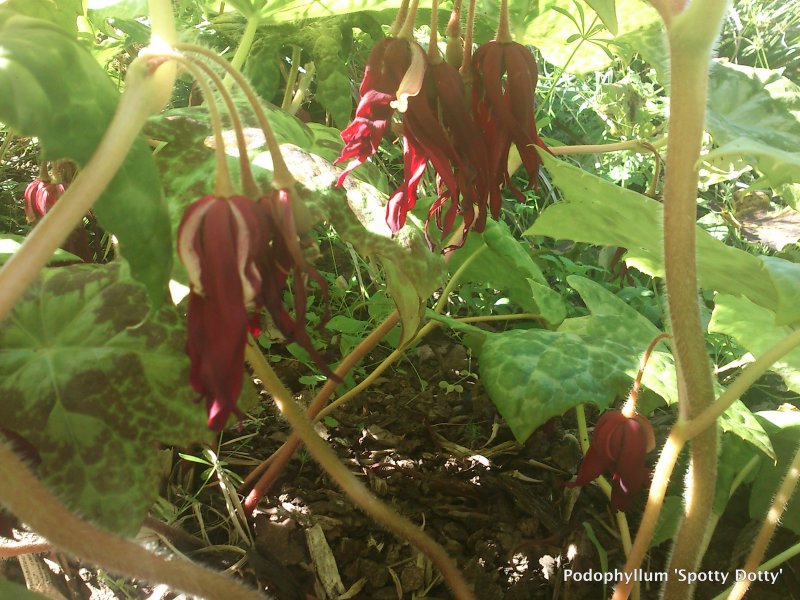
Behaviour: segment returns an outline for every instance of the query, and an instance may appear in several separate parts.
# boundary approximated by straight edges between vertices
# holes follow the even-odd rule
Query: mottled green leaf
[[[480,378],[490,397],[508,424],[516,439],[522,443],[540,426],[552,417],[559,416],[580,404],[591,403],[602,409],[608,408],[618,396],[626,395],[638,368],[638,357],[631,354],[629,347],[610,340],[581,334],[532,330],[515,330],[489,336],[484,342],[480,356]]]
[[[523,35],[517,37],[517,42],[534,45],[540,50],[547,61],[572,73],[585,73],[602,70],[613,64],[615,54],[628,54],[643,47],[642,41],[660,34],[660,18],[655,10],[639,0],[616,0],[617,25],[616,38],[612,33],[605,31],[593,33],[588,41],[581,35],[568,41],[575,34],[588,35],[593,25],[606,20],[613,24],[614,2],[607,0],[597,0],[589,4],[603,7],[599,14],[590,8],[579,7],[571,0],[549,0],[541,6],[539,16],[529,23]],[[655,42],[649,42],[647,49],[656,47]],[[647,61],[652,59],[648,56],[644,56]]]
[[[578,292],[592,315],[584,317],[569,319],[562,324],[558,331],[584,334],[598,338],[607,339],[623,345],[627,348],[627,354],[640,359],[652,341],[662,332],[646,318],[599,284],[585,278],[573,275],[567,278],[569,285]],[[662,341],[652,353],[643,375],[642,385],[658,394],[669,404],[677,402],[678,398],[674,359],[670,353],[663,351],[666,344]]]
[[[119,91],[88,51],[77,43],[65,30],[44,21],[20,16],[0,8],[0,90],[0,121],[13,128],[20,136],[38,136],[43,160],[69,158],[83,166],[91,157],[116,109]],[[167,213],[161,199],[160,186],[151,151],[141,138],[135,143],[123,165],[92,209],[103,227],[116,235],[121,253],[130,263],[133,276],[146,285],[153,305],[162,302],[171,267],[171,241]]]
[[[664,277],[662,235],[663,205],[634,191],[622,188],[542,152],[544,163],[565,200],[547,208],[525,234],[547,236],[609,246],[620,246],[628,249],[625,259],[629,264],[654,277]],[[758,257],[724,244],[698,227],[697,234],[697,266],[700,286],[724,293],[743,294],[755,303],[774,311],[782,324],[800,320],[800,304],[794,300],[797,296],[797,284],[800,280],[800,265],[776,258],[765,261]]]
[[[759,520],[764,519],[771,502],[793,459],[800,439],[800,413],[796,409],[787,411],[763,411],[755,414],[769,434],[777,456],[777,461],[762,459],[760,468],[754,480],[750,493],[749,510],[751,518]],[[780,525],[800,535],[800,495],[795,493],[780,520]]]
[[[88,16],[93,22],[98,23],[107,18],[132,19],[148,15],[148,5],[147,0],[87,0],[86,7]]]
[[[515,239],[504,223],[489,220],[483,233],[470,233],[463,247],[452,256],[447,266],[451,274],[459,270],[466,261],[470,261],[460,277],[461,283],[474,282],[484,284],[508,294],[509,299],[526,312],[540,313],[549,323],[558,324],[565,318],[566,310],[563,301],[556,291],[551,289],[541,270],[520,242]]]
[[[188,385],[188,359],[185,353],[185,328],[174,307],[166,304],[149,316],[146,290],[129,278],[124,262],[103,265],[82,265],[45,270],[17,305],[0,331],[0,423],[22,435],[37,448],[42,459],[38,474],[72,508],[111,530],[128,535],[136,533],[157,495],[159,479],[158,444],[187,445],[206,437],[205,412]]]

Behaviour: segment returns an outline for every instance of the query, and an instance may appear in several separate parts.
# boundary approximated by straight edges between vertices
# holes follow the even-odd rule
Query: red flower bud
[[[634,496],[649,479],[649,470],[645,464],[646,454],[655,448],[655,439],[652,427],[646,417],[639,415],[628,417],[616,410],[611,410],[604,413],[596,424],[589,449],[584,458],[575,481],[566,483],[567,487],[584,486],[606,472],[611,474],[612,482],[611,509],[617,511],[626,511]]]

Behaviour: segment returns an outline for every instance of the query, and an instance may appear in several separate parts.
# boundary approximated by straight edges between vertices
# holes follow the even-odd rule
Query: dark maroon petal
[[[417,197],[416,190],[425,170],[427,162],[425,156],[419,149],[414,141],[407,136],[403,136],[404,158],[404,180],[388,200],[386,212],[386,222],[393,234],[400,230],[405,224],[407,212],[415,206]]]
[[[589,449],[584,457],[580,467],[575,481],[564,484],[568,487],[573,487],[586,485],[607,471],[611,464],[607,457],[597,450],[595,444],[590,444]]]

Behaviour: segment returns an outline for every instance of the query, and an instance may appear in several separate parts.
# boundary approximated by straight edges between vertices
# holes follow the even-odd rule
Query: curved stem
[[[373,518],[398,536],[412,544],[430,559],[439,570],[454,596],[459,600],[474,600],[475,597],[456,565],[443,548],[419,528],[378,500],[338,459],[331,449],[319,436],[284,386],[250,337],[246,350],[246,358],[256,374],[273,397],[279,409],[318,463],[337,483],[347,494],[353,502]]]
[[[194,44],[176,44],[176,48],[183,51],[200,54],[210,59],[222,67],[236,82],[245,94],[254,111],[265,138],[266,144],[272,158],[273,168],[273,188],[278,189],[287,189],[291,190],[294,186],[295,180],[288,168],[283,157],[278,143],[261,104],[256,94],[248,82],[237,70],[233,70],[228,62],[211,50]]]
[[[645,510],[624,569],[626,573],[632,574],[641,564],[654,534],[669,482],[672,473],[679,454],[685,443],[681,436],[673,430],[664,444],[660,458],[655,468]],[[635,578],[631,577],[631,581],[621,580],[615,589],[612,600],[623,600],[629,597]]]
[[[1,323],[56,250],[80,222],[113,177],[125,159],[140,130],[150,113],[153,93],[157,93],[159,83],[153,78],[163,64],[163,59],[154,64],[147,59],[137,58],[129,67],[127,78],[128,83],[110,125],[91,158],[59,200],[25,239],[19,250],[11,256],[0,271],[0,321]]]
[[[248,154],[247,144],[244,137],[243,127],[239,112],[230,94],[221,79],[210,66],[201,61],[197,61],[197,65],[211,80],[217,89],[226,107],[236,139],[239,158],[241,184],[245,196],[255,199],[259,193],[253,174]],[[221,150],[224,159],[226,159],[225,144],[223,139]],[[212,96],[208,98],[209,108],[215,102]],[[227,172],[227,162],[225,168]]]
[[[328,379],[319,392],[312,401],[306,413],[309,418],[315,418],[343,379],[362,358],[384,338],[399,321],[399,313],[395,310],[374,330],[349,353],[335,370],[338,380]],[[244,503],[245,510],[250,514],[267,491],[293,455],[300,443],[298,436],[293,432],[287,441],[274,453],[249,474],[245,480],[243,487],[253,486]]]
[[[34,476],[11,449],[0,439],[0,478],[4,483],[0,488],[0,503],[55,546],[78,558],[113,572],[157,584],[166,583],[174,590],[213,600],[264,600],[264,596],[227,576],[207,569],[188,561],[153,554],[138,544],[115,536],[74,515]]]
[[[731,404],[741,397],[747,390],[754,383],[782,357],[800,346],[800,329],[790,334],[766,351],[756,360],[744,369],[740,375],[732,382],[713,404],[696,417],[683,424],[683,433],[687,439],[691,439],[714,424],[717,418],[729,408]]]
[[[292,100],[295,86],[299,72],[302,48],[298,46],[293,46],[292,51],[291,64],[287,79],[285,86],[284,95],[281,104],[281,109],[288,110]]]
[[[765,553],[771,539],[783,513],[796,488],[800,471],[800,447],[798,447],[794,457],[766,515],[762,526],[744,565],[743,570],[748,573],[755,572]],[[740,600],[748,590],[750,583],[749,577],[737,582],[729,596],[729,600]]]
[[[169,0],[148,0],[149,16],[151,28],[151,37],[149,46],[143,50],[140,56],[146,56],[150,53],[159,54],[171,52],[177,40],[177,34],[172,4]],[[164,109],[170,102],[177,74],[177,65],[173,63],[166,63],[153,76],[154,82],[152,86],[149,109],[151,113],[157,113]]]
[[[174,57],[186,68],[196,81],[207,103],[214,137],[215,149],[215,178],[214,195],[218,197],[229,197],[235,194],[228,166],[221,120],[218,108],[215,101],[212,88],[204,78],[202,68],[207,66],[200,63],[195,64],[191,59],[178,55]]]
[[[667,333],[661,333],[654,338],[650,343],[643,356],[640,367],[628,398],[621,411],[623,415],[629,418],[633,418],[636,414],[636,405],[644,371],[652,353],[658,343],[667,338],[672,337]]]

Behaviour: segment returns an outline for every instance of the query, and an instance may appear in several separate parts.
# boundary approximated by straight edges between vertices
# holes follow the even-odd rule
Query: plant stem
[[[713,404],[692,420],[682,424],[682,435],[687,439],[691,439],[706,429],[739,398],[743,395],[745,391],[779,360],[783,356],[800,346],[800,330],[791,333],[771,347],[746,368],[742,372],[726,389]]]
[[[800,553],[800,541],[792,546],[760,565],[755,570],[759,572],[764,571],[769,571],[782,564]],[[734,586],[730,586],[730,587],[717,596],[712,599],[714,600],[728,600],[730,594]]]
[[[221,120],[218,108],[211,87],[203,77],[204,72],[208,75],[208,67],[199,62],[195,63],[188,57],[178,55],[174,58],[179,61],[195,79],[207,103],[214,137],[215,151],[215,175],[214,196],[223,198],[233,196],[234,190],[228,166]]]
[[[275,189],[293,189],[295,181],[288,168],[283,157],[278,144],[260,101],[248,82],[237,70],[233,70],[230,64],[213,51],[199,45],[187,44],[176,44],[177,49],[187,52],[192,52],[203,55],[219,65],[232,77],[245,94],[254,111],[265,138],[266,144],[272,158],[273,168],[273,179],[272,184]]]
[[[149,53],[158,54],[167,53],[171,51],[177,41],[177,33],[171,0],[148,0],[149,15],[151,28],[151,37],[149,46],[143,50],[140,56],[145,56]],[[164,109],[170,102],[177,73],[177,65],[173,63],[167,63],[159,68],[153,76],[154,81],[151,92],[149,111],[153,113],[157,113]]]
[[[153,95],[157,93],[160,82],[153,77],[164,63],[159,61],[155,66],[147,59],[137,58],[130,65],[127,77],[128,83],[110,125],[91,158],[59,200],[25,239],[18,251],[8,260],[0,271],[0,323],[4,320],[15,304],[58,248],[80,222],[113,177],[125,159],[140,130],[150,113]]]
[[[457,600],[474,600],[475,597],[456,565],[443,548],[419,528],[378,500],[339,460],[327,444],[318,436],[311,423],[305,416],[263,356],[254,341],[250,337],[246,350],[246,359],[271,395],[279,409],[303,442],[313,457],[347,494],[353,502],[378,522],[400,537],[413,545],[429,558],[438,569]]]
[[[663,503],[669,481],[679,454],[684,445],[684,441],[673,430],[665,443],[660,458],[655,468],[645,510],[624,569],[626,573],[633,573],[635,569],[639,567],[646,553],[655,530]],[[628,598],[634,581],[627,582],[623,579],[615,588],[612,600],[623,600]]]
[[[291,64],[286,83],[283,98],[281,104],[281,110],[288,110],[294,93],[295,86],[299,72],[302,48],[298,46],[293,46],[292,51]]]
[[[30,554],[48,552],[52,551],[52,544],[46,540],[40,539],[32,542],[23,541],[8,543],[4,542],[0,543],[0,559],[11,558],[26,554]]]
[[[622,414],[628,418],[633,418],[636,414],[636,405],[644,371],[652,353],[658,343],[667,338],[672,337],[667,333],[661,333],[652,340],[645,352],[643,356],[640,368],[638,372],[630,393],[626,402],[621,410]]]
[[[309,418],[314,419],[319,413],[342,380],[363,357],[383,339],[399,321],[399,313],[395,310],[374,330],[351,351],[342,361],[335,371],[340,380],[328,379],[319,392],[312,401],[306,413]],[[244,503],[245,511],[250,514],[267,491],[293,455],[300,443],[298,436],[293,432],[287,441],[274,453],[249,474],[244,483],[244,487],[253,486]]]
[[[711,368],[707,353],[700,316],[696,266],[696,210],[698,179],[696,164],[701,150],[711,49],[721,26],[726,0],[693,0],[688,10],[670,22],[668,32],[672,72],[669,129],[664,196],[664,258],[670,320],[679,389],[679,420],[687,420],[695,417],[712,404],[714,397]],[[715,493],[717,458],[717,431],[715,423],[692,440],[684,501],[684,520],[677,534],[668,571],[678,569],[697,570]],[[695,585],[673,576],[664,585],[664,598],[692,599]]]
[[[230,62],[231,67],[237,71],[241,71],[250,52],[260,23],[260,17],[257,13],[248,16],[246,26],[233,57]],[[233,79],[230,70],[225,77],[225,86],[230,88]]]
[[[0,165],[4,161],[6,153],[9,147],[11,142],[15,137],[10,128],[6,128],[6,136],[3,142],[2,146],[0,146]]]
[[[78,558],[119,574],[157,584],[164,583],[178,591],[212,600],[264,600],[264,596],[227,576],[207,569],[189,561],[152,554],[138,544],[113,535],[74,515],[34,476],[4,441],[0,440],[0,480],[6,482],[0,489],[0,503],[55,546]]]
[[[744,565],[743,570],[748,573],[757,571],[759,563],[762,559],[781,517],[795,490],[800,474],[800,447],[798,447],[794,457],[766,515],[762,526]],[[740,600],[750,587],[750,581],[747,577],[742,580],[737,582],[729,596],[729,600]]]

